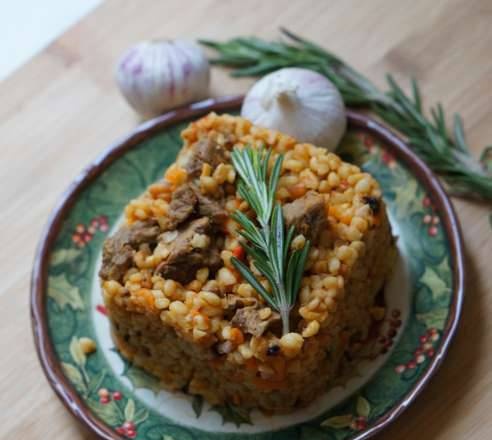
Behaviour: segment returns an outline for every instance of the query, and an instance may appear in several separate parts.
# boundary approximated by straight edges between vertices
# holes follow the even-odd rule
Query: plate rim
[[[124,439],[102,421],[95,417],[65,377],[55,354],[47,323],[46,308],[46,288],[48,276],[49,256],[66,214],[70,211],[81,192],[87,187],[116,160],[141,142],[171,125],[193,117],[199,117],[211,111],[233,110],[242,104],[243,95],[206,99],[169,112],[140,124],[127,135],[112,144],[87,166],[80,173],[62,194],[52,211],[42,232],[35,254],[30,286],[30,302],[31,324],[37,355],[49,383],[55,393],[72,415],[104,440],[119,440]],[[451,266],[453,275],[452,296],[449,317],[442,332],[441,342],[427,369],[409,391],[386,413],[377,419],[365,430],[354,435],[352,440],[362,440],[367,439],[383,429],[401,415],[423,390],[442,363],[457,329],[461,314],[464,296],[465,276],[465,263],[461,230],[457,215],[449,198],[439,180],[428,167],[395,132],[363,113],[349,109],[347,115],[349,126],[368,130],[387,145],[392,152],[407,165],[426,190],[428,195],[441,214],[441,219],[449,241]]]

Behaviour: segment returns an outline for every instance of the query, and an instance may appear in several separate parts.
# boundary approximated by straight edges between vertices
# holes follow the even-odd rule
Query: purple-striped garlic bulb
[[[156,115],[165,111],[193,101],[208,97],[210,69],[206,56],[198,45],[188,40],[177,39],[175,40],[157,40],[141,42],[127,50],[121,57],[117,64],[115,76],[120,89],[129,104],[139,113],[146,116]]]

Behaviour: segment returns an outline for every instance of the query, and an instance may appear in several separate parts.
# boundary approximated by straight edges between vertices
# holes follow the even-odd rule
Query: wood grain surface
[[[28,307],[29,278],[34,251],[42,228],[59,195],[78,172],[106,146],[132,129],[140,120],[123,102],[113,82],[113,68],[118,55],[129,45],[139,40],[160,37],[204,37],[220,39],[247,34],[275,39],[278,26],[283,25],[330,48],[381,85],[386,71],[392,71],[400,80],[412,75],[419,79],[426,102],[441,101],[449,112],[460,111],[464,117],[469,141],[477,155],[481,146],[492,143],[492,3],[487,0],[398,0],[265,1],[177,0],[109,0],[71,29],[12,76],[0,83],[0,201],[1,279],[0,286],[0,438],[25,439],[94,439],[68,413],[54,395],[44,377],[33,348]],[[406,413],[377,439],[463,439],[484,440],[492,438],[492,320],[488,319],[492,309],[492,228],[489,222],[492,206],[453,199],[463,227],[468,267],[468,282],[462,322],[445,363],[429,386]],[[215,69],[212,76],[212,94],[216,96],[246,92],[251,80],[231,80],[223,70]]]

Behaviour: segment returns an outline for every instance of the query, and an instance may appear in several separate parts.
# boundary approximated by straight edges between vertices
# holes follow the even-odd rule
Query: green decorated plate
[[[345,159],[359,164],[381,183],[394,232],[398,237],[399,260],[395,271],[384,292],[388,313],[374,342],[376,355],[360,363],[355,372],[340,385],[329,390],[308,407],[287,416],[268,416],[229,405],[212,407],[199,399],[180,393],[173,394],[160,389],[157,380],[124,360],[113,347],[97,277],[103,240],[118,223],[125,205],[161,176],[180,148],[180,132],[189,122],[211,111],[237,112],[242,98],[226,98],[205,101],[164,115],[140,126],[128,137],[110,148],[85,169],[65,193],[49,220],[39,246],[33,271],[31,299],[33,332],[41,363],[54,390],[71,412],[104,439],[191,440],[287,440],[291,439],[320,440],[362,439],[371,436],[392,421],[415,399],[442,361],[458,323],[463,297],[463,258],[460,231],[454,211],[438,180],[398,137],[367,117],[352,111],[348,113],[349,129],[338,152]],[[98,350],[87,357],[81,347],[86,336],[96,341]]]

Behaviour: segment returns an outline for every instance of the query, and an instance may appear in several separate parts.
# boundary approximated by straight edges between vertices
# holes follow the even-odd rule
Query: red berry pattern
[[[413,360],[409,361],[406,365],[406,368],[409,369],[415,369],[417,364],[415,360]]]
[[[131,421],[125,421],[122,425],[114,429],[119,434],[132,439],[136,437],[137,433],[135,424]]]
[[[396,166],[396,162],[394,156],[386,150],[383,150],[381,157],[381,159],[385,165],[389,167],[389,168],[393,168]]]
[[[424,216],[422,221],[427,227],[427,232],[430,237],[434,237],[438,235],[439,229],[440,220],[439,216],[435,213],[435,209],[429,197],[424,197],[423,202],[423,206],[427,212]]]
[[[357,132],[356,136],[362,144],[368,151],[368,152],[372,154],[375,153],[375,145],[374,140],[371,136],[366,133],[361,132]]]
[[[406,369],[406,365],[401,364],[399,365],[395,368],[395,370],[398,374],[402,374]]]
[[[103,315],[107,316],[107,311],[106,307],[102,304],[97,304],[96,306],[96,310]]]
[[[368,152],[373,152],[374,150],[374,141],[372,137],[366,134],[367,135],[363,136],[363,140],[364,146],[370,151]]]
[[[371,155],[376,155],[379,150],[373,137],[365,133],[359,133],[357,136],[367,150]],[[380,149],[381,153],[381,162],[389,168],[394,168],[396,165],[396,161],[394,156],[388,150],[384,149]]]
[[[426,359],[432,358],[435,354],[435,349],[433,344],[439,340],[439,331],[435,328],[430,328],[424,334],[419,337],[419,347],[415,350],[413,354],[413,358],[405,364],[400,364],[396,366],[394,370],[397,374],[401,374],[408,370],[412,370],[418,367],[419,365],[424,363]]]
[[[121,392],[117,390],[111,391],[105,388],[100,388],[97,392],[99,399],[99,403],[103,405],[109,404],[112,401],[117,402],[122,400],[123,396]],[[119,426],[115,427],[115,432],[123,437],[131,439],[136,438],[137,434],[137,428],[134,422],[130,420],[126,420]]]
[[[110,395],[109,391],[105,388],[102,388],[98,390],[99,402],[104,405],[109,403],[110,401]]]
[[[85,246],[91,241],[93,237],[98,231],[105,232],[109,230],[108,218],[103,215],[91,219],[89,226],[83,224],[79,224],[75,227],[74,232],[72,235],[72,240],[75,245],[81,248]]]
[[[367,418],[362,416],[358,416],[360,417],[353,418],[355,419],[351,422],[350,427],[353,430],[357,431],[361,431],[367,428]]]
[[[110,392],[108,389],[104,388],[100,388],[97,393],[99,397],[99,402],[102,404],[106,404],[110,402],[111,400],[116,401],[120,401],[123,397],[120,391],[114,391]]]

